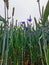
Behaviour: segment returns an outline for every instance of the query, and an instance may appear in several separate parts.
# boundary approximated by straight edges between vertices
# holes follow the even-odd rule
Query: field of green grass
[[[49,14],[49,0],[46,6],[45,11],[42,7],[42,14],[40,8],[40,4],[39,0],[37,1],[39,8],[39,12],[41,19],[40,19],[38,24],[35,16],[34,18],[34,21],[36,26],[36,30],[34,29],[34,25],[33,28],[31,24],[30,24],[32,21],[31,14],[30,16],[27,20],[27,27],[25,21],[22,21],[20,24],[20,26],[17,25],[18,22],[17,19],[15,25],[13,25],[14,21],[14,12],[15,8],[13,8],[12,16],[12,20],[11,21],[13,22],[11,22],[9,26],[8,10],[9,8],[8,4],[9,6],[8,0],[4,0],[5,10],[5,18],[3,18],[0,14],[0,21],[2,21],[2,24],[0,24],[0,65],[49,65],[49,22],[48,18]],[[6,11],[7,9],[7,13],[6,15]]]

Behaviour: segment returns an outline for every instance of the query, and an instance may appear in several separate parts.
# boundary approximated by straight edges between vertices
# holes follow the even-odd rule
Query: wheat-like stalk
[[[4,0],[4,1],[8,10],[9,7],[9,0]]]
[[[14,14],[15,8],[13,6],[12,16],[14,16]]]

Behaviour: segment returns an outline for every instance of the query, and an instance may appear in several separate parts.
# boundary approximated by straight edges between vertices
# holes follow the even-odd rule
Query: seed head
[[[10,0],[4,0],[4,1],[8,10],[9,7],[9,2],[8,1]]]
[[[3,1],[5,2],[6,0]]]
[[[40,0],[37,0],[38,4]]]
[[[14,16],[14,12],[15,8],[13,6],[12,16]]]

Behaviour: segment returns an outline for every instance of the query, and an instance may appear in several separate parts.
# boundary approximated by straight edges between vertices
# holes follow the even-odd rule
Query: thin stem
[[[7,65],[8,56],[8,52],[9,48],[7,47],[9,47],[8,42],[8,34],[7,37],[7,44],[6,55],[5,61],[5,65]]]
[[[3,64],[4,54],[5,45],[6,33],[6,29],[4,32],[3,43],[3,47],[2,54],[2,58],[1,65]]]
[[[42,18],[40,6],[40,2],[38,2],[39,10],[40,17]]]
[[[4,1],[4,6],[5,18],[6,20],[6,5]]]
[[[42,57],[42,50],[40,40],[40,38],[38,42],[40,49],[40,53],[41,57],[42,65],[44,65],[44,63]]]
[[[23,65],[23,34],[22,36],[22,65]]]
[[[29,36],[30,38],[30,47],[29,45],[30,49],[30,53],[31,63],[32,65],[32,55],[31,44],[31,36]]]
[[[22,65],[23,65],[23,45],[22,47]]]
[[[39,39],[38,43],[40,48],[40,53],[41,57],[42,65],[44,65],[44,63],[42,57],[42,50],[40,41],[43,36],[43,34],[42,34]]]
[[[9,37],[8,32],[8,21],[9,23],[8,18],[8,8],[7,11],[7,44],[6,53],[5,64],[6,65],[7,65],[8,55],[8,48],[9,50],[8,45],[9,47],[8,42],[8,35]]]
[[[43,38],[44,44],[43,48],[44,46],[44,52],[46,60],[46,64],[48,65],[47,54],[46,49],[47,51],[47,47],[46,43],[47,45],[46,40],[43,33]]]

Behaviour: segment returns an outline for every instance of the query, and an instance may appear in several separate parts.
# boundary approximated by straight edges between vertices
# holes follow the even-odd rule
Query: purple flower
[[[23,24],[25,24],[25,21],[20,22]]]
[[[32,30],[31,35],[34,35],[34,32]]]
[[[29,27],[25,27],[26,31],[30,30],[29,29]]]
[[[29,19],[27,19],[30,23],[32,20],[31,15]]]

